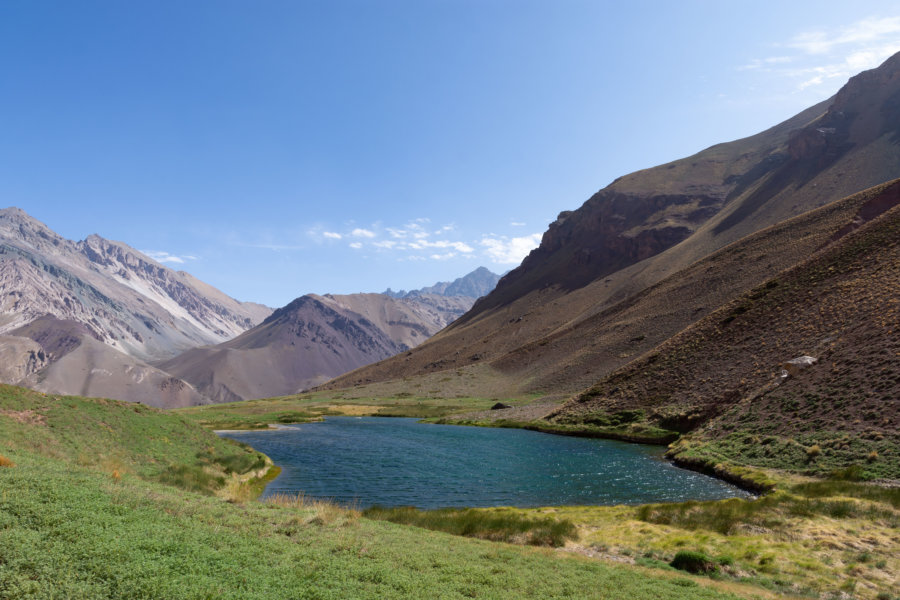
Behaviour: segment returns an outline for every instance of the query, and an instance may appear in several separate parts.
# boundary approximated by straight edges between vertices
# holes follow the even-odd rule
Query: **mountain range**
[[[0,380],[48,392],[107,397],[169,407],[288,394],[417,345],[470,308],[480,290],[497,277],[483,268],[452,283],[439,283],[432,287],[442,293],[417,292],[401,299],[379,294],[303,296],[278,311],[252,302],[240,302],[184,272],[170,269],[125,244],[93,235],[78,243],[65,239],[18,208],[0,209]],[[467,294],[452,295],[457,288]]]

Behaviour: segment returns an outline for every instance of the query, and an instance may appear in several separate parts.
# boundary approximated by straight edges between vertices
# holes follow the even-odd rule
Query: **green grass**
[[[437,418],[459,413],[488,409],[497,400],[492,398],[462,397],[449,398],[428,396],[417,396],[411,393],[402,393],[387,397],[355,396],[351,390],[334,393],[317,393],[185,408],[171,411],[210,429],[219,430],[265,429],[271,424],[303,423],[318,420],[325,416],[338,416],[342,415],[429,418]],[[513,398],[512,403],[522,402]]]
[[[126,475],[118,483],[104,473],[23,452],[15,453],[17,466],[0,471],[0,598],[14,600],[61,598],[272,599],[293,598],[544,598],[653,599],[728,598],[735,597],[707,587],[685,587],[682,579],[519,547],[496,544],[365,519],[317,519],[307,510],[257,503],[237,505]]]
[[[558,547],[564,545],[566,541],[577,539],[577,529],[571,521],[557,519],[550,517],[529,517],[518,514],[492,510],[488,511],[476,509],[442,509],[425,511],[410,507],[400,507],[390,508],[374,506],[363,512],[363,516],[372,519],[382,520],[465,536],[496,541],[523,543],[530,545]]]
[[[606,426],[594,425],[586,423],[555,423],[547,421],[521,421],[501,419],[484,420],[470,419],[433,419],[434,423],[486,427],[517,428],[556,434],[583,437],[590,437],[619,440],[645,444],[666,445],[678,439],[679,433],[652,426],[642,422],[634,422],[625,424]]]
[[[808,475],[827,476],[836,470],[854,466],[859,479],[900,478],[900,454],[897,450],[900,436],[875,436],[871,438],[828,431],[800,434],[789,437],[756,434],[741,430],[713,440],[696,441],[680,455],[716,462],[731,462],[765,468],[787,470]],[[869,458],[873,451],[877,457],[874,461]]]
[[[55,397],[6,386],[0,388],[0,454],[6,459],[0,471],[0,599],[103,598],[229,599],[332,598],[488,598],[707,599],[737,597],[679,576],[633,567],[614,566],[541,548],[501,544],[365,518],[352,511],[306,503],[229,502],[208,493],[220,477],[226,490],[235,480],[235,472],[259,466],[258,454],[221,438],[178,415],[127,403],[71,397]],[[528,531],[539,530],[531,521]]]
[[[266,458],[248,446],[224,439],[178,416],[139,404],[100,399],[49,395],[0,384],[0,451],[19,450],[30,451],[61,460],[67,463],[93,467],[108,473],[133,473],[146,479],[162,480],[191,489],[211,493],[223,488],[228,478],[263,469],[266,465]]]

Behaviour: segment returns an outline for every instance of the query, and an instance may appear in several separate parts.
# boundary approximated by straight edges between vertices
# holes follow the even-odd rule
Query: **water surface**
[[[310,496],[357,504],[361,509],[376,504],[388,506],[411,505],[424,509],[447,507],[590,505],[717,499],[749,495],[726,482],[673,466],[663,459],[663,447],[547,434],[523,430],[422,424],[415,419],[363,417],[328,417],[324,422],[286,426],[277,430],[230,432],[221,434],[246,443],[269,456],[282,470],[281,475],[268,485],[263,495],[301,492]]]

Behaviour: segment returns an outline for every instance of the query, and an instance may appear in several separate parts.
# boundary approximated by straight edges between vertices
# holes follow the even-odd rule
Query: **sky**
[[[93,233],[129,244],[170,267],[189,272],[238,299],[282,306],[299,295],[413,289],[457,278],[483,265],[500,274],[518,265],[560,211],[573,209],[621,175],[693,154],[711,145],[755,134],[834,94],[852,74],[874,67],[900,48],[900,9],[895,2],[801,2],[501,0],[82,1],[6,0],[0,3],[0,207],[18,206],[68,239],[80,240]]]

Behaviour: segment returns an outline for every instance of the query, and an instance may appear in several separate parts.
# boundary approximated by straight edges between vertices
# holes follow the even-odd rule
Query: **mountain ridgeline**
[[[276,311],[259,304],[239,302],[186,273],[172,270],[124,244],[93,235],[80,242],[66,240],[20,209],[8,208],[0,213],[0,381],[48,392],[104,397],[172,407],[290,394],[355,368],[414,347],[464,313],[497,277],[483,268],[452,283],[437,283],[443,294],[420,291],[401,299],[379,294],[304,296]]]
[[[900,86],[900,53],[877,68],[854,76],[835,96],[757,135],[708,148],[690,157],[623,176],[596,194],[576,210],[562,213],[544,234],[540,246],[460,319],[408,355],[396,357],[337,378],[327,387],[340,388],[471,368],[493,381],[507,380],[510,393],[535,392],[572,394],[583,390],[736,297],[816,251],[828,236],[816,221],[785,233],[785,246],[768,247],[756,260],[734,262],[732,270],[700,268],[701,261],[753,234],[787,223],[790,219],[900,176],[900,138],[898,134]]]

